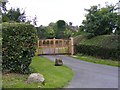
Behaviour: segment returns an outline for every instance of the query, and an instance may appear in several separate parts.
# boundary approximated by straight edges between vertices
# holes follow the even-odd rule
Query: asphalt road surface
[[[105,65],[96,64],[88,62],[83,61],[69,57],[68,56],[60,55],[52,56],[54,55],[46,55],[43,57],[46,57],[53,61],[55,61],[55,58],[62,58],[63,62],[63,64],[69,66],[73,70],[75,74],[73,78],[69,84],[69,85],[64,88],[118,88],[118,67],[109,66]]]

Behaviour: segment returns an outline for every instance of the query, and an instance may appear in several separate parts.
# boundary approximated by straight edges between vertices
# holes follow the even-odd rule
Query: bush
[[[92,33],[90,33],[86,35],[87,39],[90,39],[96,36]]]
[[[76,47],[77,49],[76,48],[77,52],[82,53],[87,55],[91,55],[94,56],[108,59],[109,58],[114,59],[118,59],[118,50],[117,49],[113,49],[101,47],[92,45],[83,45],[81,44]]]
[[[102,58],[106,58],[106,59],[110,58],[113,59],[117,59],[117,61],[120,57],[119,58],[119,53],[120,51],[118,46],[120,45],[118,44],[119,38],[118,40],[119,36],[115,35],[117,36],[112,35],[114,36],[110,35],[100,35],[102,36],[98,36],[93,38],[80,41],[81,42],[77,45],[75,51],[76,49],[76,53],[81,53],[94,56]]]
[[[37,34],[35,27],[33,25],[21,23],[3,23],[2,26],[2,31],[3,29],[2,34],[3,39],[2,42],[2,60],[3,58],[2,65],[2,69],[3,71],[7,69],[8,70],[16,72],[26,73],[31,62],[32,58],[33,57],[36,50]]]

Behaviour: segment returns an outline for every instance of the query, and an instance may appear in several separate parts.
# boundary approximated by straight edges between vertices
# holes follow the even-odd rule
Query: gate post
[[[43,50],[44,52],[43,46],[43,42],[45,41],[41,40],[41,44],[42,48],[41,51],[42,49],[41,53],[43,54],[44,53]]]
[[[54,54],[55,56],[56,51],[55,42],[55,38],[53,38],[53,42]]]
[[[70,47],[71,51],[71,55],[75,54],[74,53],[74,46],[73,37],[70,37],[71,42],[70,45],[71,43]]]
[[[39,55],[39,38],[38,40],[37,51],[37,55]]]

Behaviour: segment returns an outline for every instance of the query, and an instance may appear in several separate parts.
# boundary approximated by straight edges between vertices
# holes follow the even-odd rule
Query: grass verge
[[[85,61],[94,63],[99,64],[107,65],[120,67],[120,65],[118,61],[116,60],[106,59],[102,59],[91,56],[90,56],[79,54],[75,55],[72,56],[72,57],[77,59]]]
[[[33,59],[31,64],[30,67],[32,71],[33,72],[43,74],[45,78],[46,83],[44,84],[46,85],[43,85],[39,83],[26,84],[25,82],[29,75],[30,74],[23,74],[11,73],[5,74],[2,76],[3,80],[3,88],[61,88],[67,85],[68,83],[72,78],[74,74],[73,73],[71,69],[66,66],[62,65],[64,66],[54,66],[54,62],[51,61],[46,58],[37,56],[36,55]]]

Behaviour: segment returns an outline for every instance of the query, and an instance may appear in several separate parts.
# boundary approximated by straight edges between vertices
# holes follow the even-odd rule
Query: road
[[[105,65],[96,64],[88,62],[83,61],[76,59],[74,59],[74,58],[62,55],[55,55],[57,56],[50,55],[46,55],[43,57],[46,57],[53,61],[55,61],[55,58],[62,58],[64,65],[70,66],[69,67],[73,70],[75,74],[73,78],[69,84],[69,85],[64,88],[118,88],[118,67],[109,66]]]

